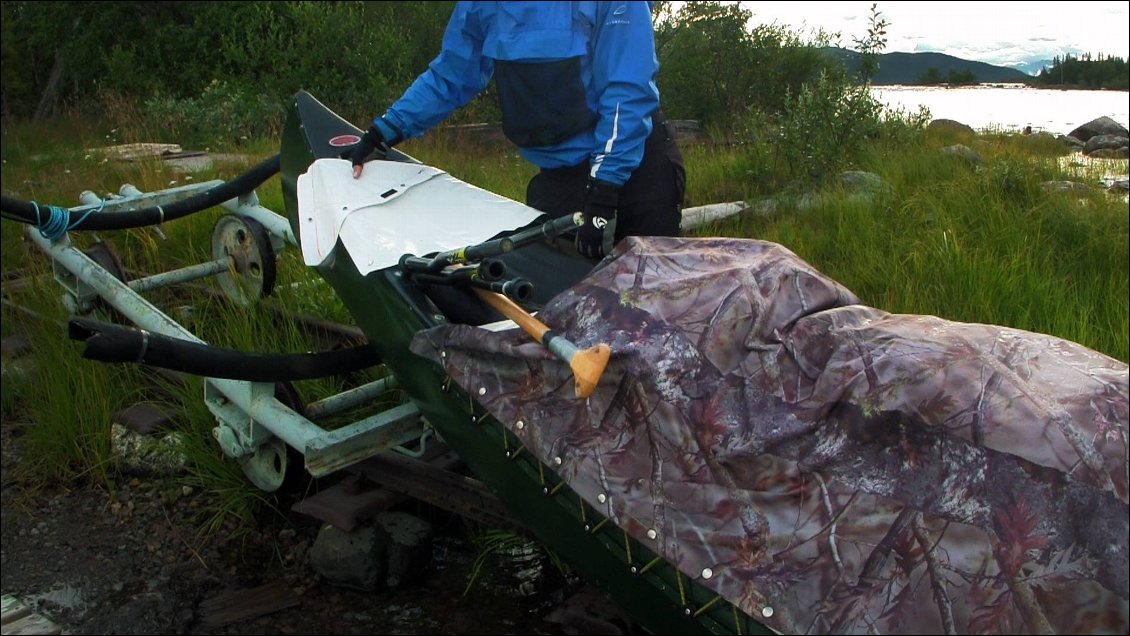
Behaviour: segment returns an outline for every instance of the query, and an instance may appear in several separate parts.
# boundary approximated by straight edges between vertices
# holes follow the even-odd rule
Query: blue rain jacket
[[[469,102],[495,78],[503,114],[503,130],[525,159],[543,169],[576,166],[588,160],[592,177],[614,185],[623,185],[642,159],[645,141],[652,130],[651,116],[659,107],[659,93],[654,79],[658,70],[649,2],[458,2],[446,29],[440,54],[375,124],[389,140],[418,137]]]

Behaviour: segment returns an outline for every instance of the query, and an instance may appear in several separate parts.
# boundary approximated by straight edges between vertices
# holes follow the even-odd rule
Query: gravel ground
[[[461,519],[432,520],[436,534],[432,558],[421,580],[406,588],[362,592],[330,584],[311,568],[308,556],[321,524],[308,516],[273,514],[249,533],[238,534],[229,526],[206,541],[199,537],[199,520],[209,500],[204,494],[145,475],[124,475],[113,492],[86,485],[57,486],[23,483],[15,478],[18,463],[35,459],[21,456],[18,429],[10,422],[2,422],[2,537],[0,555],[0,592],[20,598],[69,634],[501,634],[615,633],[617,628],[589,614],[579,623],[562,624],[545,620],[578,585],[559,575],[545,577],[538,594],[521,597],[503,576],[480,577],[465,596],[463,592],[477,552],[463,534]],[[285,597],[291,606],[258,616],[232,617],[215,609],[234,595],[244,600],[236,607],[251,608],[252,593],[264,592],[270,606]]]

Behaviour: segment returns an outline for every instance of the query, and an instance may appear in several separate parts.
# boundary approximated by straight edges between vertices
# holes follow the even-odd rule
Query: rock
[[[1079,140],[1085,142],[1095,136],[1106,134],[1120,136],[1125,138],[1130,136],[1130,131],[1124,126],[1109,117],[1104,116],[1095,119],[1078,127],[1068,135]]]
[[[178,432],[168,432],[156,435],[144,435],[136,433],[122,425],[113,422],[111,426],[111,451],[122,468],[133,474],[152,475],[175,475],[183,472],[186,467],[186,460],[183,450],[183,440]]]
[[[432,552],[433,531],[431,525],[423,520],[403,512],[385,512],[376,516],[372,523],[359,526],[348,532],[329,524],[323,526],[308,554],[311,567],[330,582],[341,586],[364,591],[374,591],[384,587],[397,588],[418,582],[426,571]]]
[[[840,178],[841,185],[847,190],[868,192],[875,193],[882,192],[887,188],[880,177],[874,173],[865,171],[852,170],[841,173]]]
[[[374,521],[385,531],[387,540],[386,551],[388,558],[385,581],[388,587],[394,588],[416,583],[421,579],[431,558],[433,534],[432,526],[424,520],[403,512],[385,512],[378,515]]]
[[[1071,135],[1062,135],[1056,138],[1069,148],[1073,150],[1082,150],[1085,145],[1085,142]]]
[[[1126,136],[1122,136],[1110,134],[1100,134],[1092,137],[1086,141],[1083,150],[1084,154],[1089,156],[1098,150],[1116,150],[1120,148],[1126,148],[1130,140]]]
[[[957,157],[965,160],[973,165],[979,165],[983,163],[983,158],[977,152],[966,146],[961,144],[956,144],[942,149],[942,153],[951,156]]]
[[[309,552],[310,565],[323,577],[335,585],[363,591],[376,591],[385,579],[387,556],[385,552],[385,544],[377,527],[370,525],[361,526],[350,532],[345,532],[330,524],[324,524]]]
[[[1056,141],[1057,137],[1051,133],[1046,131],[1041,131],[1031,134],[1029,139],[1035,142],[1052,142]]]
[[[1082,183],[1071,181],[1048,181],[1041,184],[1041,187],[1048,191],[1068,194],[1072,193],[1082,195],[1086,194],[1092,191],[1091,187]]]
[[[1130,148],[1125,145],[1117,149],[1101,148],[1088,154],[1089,157],[1099,159],[1126,159],[1130,158]]]
[[[946,119],[936,119],[931,121],[927,128],[929,130],[938,130],[961,133],[971,135],[976,135],[976,131],[971,127],[963,123],[954,120]]]

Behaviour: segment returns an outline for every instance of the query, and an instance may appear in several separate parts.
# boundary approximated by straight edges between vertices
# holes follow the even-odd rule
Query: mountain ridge
[[[975,83],[1028,83],[1034,80],[1034,76],[1015,68],[964,59],[938,52],[923,52],[917,53],[893,52],[878,55],[878,69],[871,81],[872,85],[918,84],[930,69],[936,69],[940,78],[944,81],[951,73],[973,73]],[[859,70],[862,54],[858,52],[838,47],[824,47],[824,51],[843,62],[850,73],[854,74]]]

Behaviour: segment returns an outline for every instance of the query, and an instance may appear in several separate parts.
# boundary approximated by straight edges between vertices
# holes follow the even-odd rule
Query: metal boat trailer
[[[303,406],[303,415],[294,410],[293,400],[281,401],[276,396],[276,383],[204,376],[204,401],[218,422],[211,432],[226,456],[237,460],[249,480],[259,489],[269,492],[279,489],[289,468],[287,446],[303,456],[305,470],[314,478],[323,477],[391,449],[415,458],[422,456],[434,431],[411,400],[331,431],[313,421],[347,412],[397,388],[396,378],[389,376]],[[215,277],[226,299],[238,306],[247,306],[272,293],[276,277],[275,257],[280,250],[299,246],[287,218],[261,205],[253,189],[219,204],[229,212],[216,221],[212,237],[212,260],[128,281],[119,259],[104,242],[84,251],[75,247],[67,234],[49,241],[34,225],[25,227],[26,238],[51,257],[54,279],[65,289],[63,303],[75,316],[90,313],[100,302],[108,304],[149,334],[203,346],[208,344],[146,299],[144,294],[162,288]],[[93,212],[107,215],[181,203],[226,183],[220,179],[144,193],[128,182],[120,187],[119,194],[101,198],[89,190],[80,194],[80,205],[67,210],[74,219]],[[684,226],[695,226],[711,218],[732,215],[744,207],[738,202],[684,210]]]
[[[217,421],[212,433],[225,455],[238,461],[249,480],[264,492],[278,490],[288,469],[288,446],[302,455],[305,469],[312,477],[322,477],[394,448],[410,456],[420,456],[433,432],[414,404],[407,402],[329,431],[306,416],[323,418],[344,413],[396,388],[395,378],[388,376],[304,406],[304,416],[276,397],[276,382],[204,377],[204,401]],[[107,303],[149,335],[205,346],[205,342],[146,299],[143,294],[165,287],[215,276],[228,300],[243,307],[272,292],[277,251],[297,244],[287,219],[260,205],[254,190],[221,204],[228,212],[215,223],[212,239],[212,261],[128,281],[116,256],[107,248],[81,251],[65,235],[51,242],[35,227],[29,225],[24,231],[29,240],[51,257],[54,278],[65,289],[64,302],[73,315],[88,313],[100,302]],[[82,205],[70,209],[71,214],[111,214],[180,202],[225,182],[212,181],[145,193],[127,183],[104,201],[88,190],[80,196]],[[411,450],[404,445],[410,442],[420,442]]]
[[[279,378],[235,379],[203,375],[205,403],[217,421],[212,433],[226,456],[237,460],[253,485],[268,492],[281,488],[288,471],[288,454],[299,453],[310,476],[322,477],[343,469],[395,492],[499,528],[513,528],[545,540],[549,547],[644,624],[659,633],[759,633],[759,626],[751,617],[740,614],[717,593],[699,586],[587,504],[529,453],[523,453],[524,446],[429,361],[408,352],[400,345],[406,334],[446,317],[426,311],[427,305],[395,294],[418,294],[396,270],[368,280],[353,269],[330,283],[340,295],[339,282],[353,300],[370,281],[378,284],[380,293],[406,302],[391,308],[375,302],[372,310],[389,314],[361,315],[362,333],[382,335],[380,341],[369,339],[377,363],[391,371],[388,377],[309,405],[300,413],[275,392]],[[295,221],[262,207],[251,188],[246,192],[217,204],[230,211],[214,225],[211,261],[127,282],[113,255],[82,252],[64,235],[48,241],[34,225],[26,230],[29,239],[52,258],[54,278],[66,289],[68,306],[77,314],[88,311],[104,301],[151,336],[207,348],[206,343],[142,296],[165,286],[216,276],[225,295],[238,305],[248,305],[273,289],[275,251],[298,244],[292,231]],[[147,213],[197,197],[223,182],[212,182],[148,193],[123,185],[120,196],[102,200],[84,193],[81,205],[66,211],[73,220],[97,209],[101,217],[140,210]],[[308,417],[343,413],[354,406],[372,403],[392,389],[402,389],[407,401],[340,428],[327,430]],[[282,158],[284,197],[290,206],[288,177],[308,163],[299,145],[284,135],[283,147],[300,150]],[[477,478],[468,478],[445,469],[460,460]],[[329,504],[308,514],[348,530],[326,515]],[[685,210],[685,220],[704,210]],[[341,272],[320,272],[330,280]],[[159,222],[176,217],[160,213]]]

